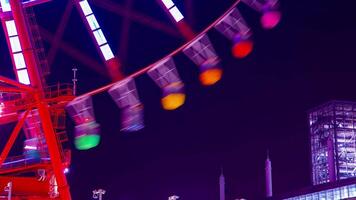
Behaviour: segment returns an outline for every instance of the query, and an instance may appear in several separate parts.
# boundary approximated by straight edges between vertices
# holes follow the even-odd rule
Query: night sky
[[[230,52],[231,42],[214,30],[207,32],[222,61],[224,77],[216,86],[204,87],[199,84],[197,67],[181,53],[174,57],[179,72],[186,85],[187,100],[184,106],[175,111],[165,111],[160,106],[161,91],[147,75],[137,77],[136,82],[141,100],[145,106],[145,129],[136,133],[120,133],[120,111],[106,92],[93,97],[95,113],[102,130],[102,140],[100,146],[88,151],[77,151],[72,143],[72,163],[68,177],[74,200],[90,199],[93,189],[102,188],[108,191],[104,199],[114,200],[137,200],[141,199],[158,200],[167,199],[169,195],[177,194],[183,200],[216,200],[219,196],[218,181],[221,165],[225,173],[227,200],[236,198],[261,199],[264,194],[264,163],[268,148],[272,162],[274,194],[282,194],[311,184],[307,110],[330,100],[345,100],[356,101],[356,16],[354,0],[337,1],[333,0],[281,0],[282,21],[277,28],[269,31],[263,30],[259,23],[259,14],[243,5],[238,6],[254,32],[255,49],[251,55],[241,60],[234,59]],[[183,37],[169,35],[133,21],[129,29],[128,51],[122,53],[125,74],[129,74],[161,58],[184,43]],[[48,83],[70,82],[72,77],[71,67],[78,67],[79,95],[110,82],[103,65],[100,73],[86,66],[63,51],[59,50],[51,67],[52,73],[48,79]],[[64,41],[98,62],[101,61],[76,9],[73,9],[63,36]],[[196,32],[200,31],[223,13],[235,1],[231,0],[193,0],[194,17],[186,19]],[[118,49],[122,32],[123,18],[105,10],[100,4],[100,0],[94,0],[93,9],[115,53],[119,54]],[[67,1],[55,0],[35,8],[40,26],[52,34],[56,31]],[[135,0],[132,6],[133,10],[149,16],[175,29],[174,24],[155,0]],[[0,74],[14,78],[4,35],[1,30]],[[73,142],[73,123],[68,117],[68,134]],[[184,13],[184,0],[175,0]],[[124,7],[126,0],[113,0]],[[44,37],[47,50],[52,46]]]

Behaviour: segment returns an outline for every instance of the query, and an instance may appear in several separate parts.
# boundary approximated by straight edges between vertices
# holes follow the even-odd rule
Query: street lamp
[[[96,189],[98,190],[93,190],[93,198],[96,199],[102,200],[102,196],[106,193],[106,191],[102,189]]]
[[[7,186],[4,188],[4,191],[8,193],[8,200],[11,200],[12,194],[12,182],[8,182]]]
[[[175,195],[168,197],[168,200],[176,200],[180,198],[179,196]]]

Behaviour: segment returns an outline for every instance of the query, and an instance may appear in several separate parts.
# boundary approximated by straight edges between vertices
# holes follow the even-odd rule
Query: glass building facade
[[[300,195],[293,197],[285,199],[286,200],[338,200],[349,199],[355,197],[356,197],[356,184],[352,184],[350,185],[339,187],[333,188],[320,191],[306,194]]]
[[[310,131],[311,149],[312,176],[314,185],[350,178],[356,176],[356,103],[349,102],[331,101],[309,112]]]

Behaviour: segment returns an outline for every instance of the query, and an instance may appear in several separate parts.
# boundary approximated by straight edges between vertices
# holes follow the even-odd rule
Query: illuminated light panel
[[[172,0],[162,0],[163,3],[167,9],[169,9],[173,7],[175,5]]]
[[[9,38],[11,47],[13,53],[17,52],[21,52],[22,50],[20,43],[19,37],[17,36],[13,36],[15,37],[11,37]]]
[[[23,54],[21,53],[17,53],[13,54],[13,56],[15,64],[16,69],[22,69],[26,68],[26,66]]]
[[[19,82],[23,84],[28,85],[30,84],[30,82],[27,69],[21,69],[23,70],[18,70],[17,73]]]
[[[91,8],[89,4],[86,0],[79,2],[81,8],[85,16],[89,15],[93,13]]]
[[[14,20],[10,20],[5,22],[7,31],[9,36],[12,37],[10,36],[14,36],[18,35]]]
[[[106,61],[111,59],[114,58],[113,52],[112,51],[109,45],[107,44],[106,44],[102,46],[101,45],[100,49]]]
[[[107,43],[107,41],[101,29],[94,31],[93,33],[96,40],[99,46]]]
[[[162,2],[176,22],[178,22],[185,18],[184,17],[183,15],[178,8],[177,8],[172,0],[162,0]]]
[[[5,12],[11,11],[11,7],[9,1],[10,0],[0,0],[1,8],[2,6],[2,11]]]
[[[100,27],[94,15],[95,14],[92,14],[86,17],[86,18],[91,29],[92,30],[94,31],[95,30],[99,29]]]
[[[22,54],[22,49],[17,30],[16,25],[14,20],[7,20],[9,21],[5,21],[5,24],[10,45],[12,53],[13,62],[17,71],[17,75],[19,82],[28,85],[30,84],[30,81],[28,73],[26,66],[26,64],[23,53]],[[3,3],[8,3],[8,1],[6,0],[0,0],[0,2],[2,6],[7,5]]]
[[[175,20],[177,22],[181,21],[184,17],[177,7],[176,6],[172,8],[169,10],[169,11]]]
[[[99,24],[87,0],[84,0],[79,2],[80,8],[84,15],[89,26],[98,46],[99,46],[101,52],[105,60],[106,61],[107,61],[115,57],[108,43],[102,30],[101,29]]]

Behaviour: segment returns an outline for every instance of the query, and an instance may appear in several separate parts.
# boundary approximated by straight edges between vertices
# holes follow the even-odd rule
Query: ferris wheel
[[[0,124],[16,123],[14,128],[0,156],[0,188],[10,183],[12,189],[0,192],[0,196],[10,195],[9,199],[71,199],[69,188],[65,174],[71,162],[71,156],[65,124],[65,110],[69,113],[75,124],[75,147],[79,150],[86,150],[96,147],[100,142],[100,127],[94,115],[92,96],[107,91],[121,110],[121,130],[127,132],[139,131],[145,127],[143,118],[144,108],[136,88],[135,79],[139,76],[146,74],[153,80],[162,91],[161,103],[164,110],[175,110],[184,104],[186,96],[184,92],[185,86],[176,68],[175,56],[179,53],[186,55],[200,70],[199,79],[202,85],[208,86],[216,84],[222,77],[223,71],[219,57],[208,35],[209,31],[216,31],[231,41],[232,54],[237,58],[243,58],[249,55],[253,49],[252,30],[246,22],[239,10],[239,4],[242,3],[261,13],[261,25],[266,29],[274,28],[279,22],[281,17],[277,0],[238,0],[218,18],[201,32],[195,33],[186,21],[183,13],[173,0],[165,0],[157,1],[170,18],[187,42],[159,60],[129,75],[125,75],[122,71],[120,58],[114,54],[96,15],[91,0],[70,0],[63,16],[63,21],[68,20],[68,12],[74,5],[96,48],[110,76],[112,83],[79,96],[75,97],[75,88],[70,84],[58,84],[54,86],[48,86],[45,80],[49,72],[49,65],[53,65],[53,56],[60,45],[64,27],[62,23],[58,28],[56,35],[52,41],[52,46],[47,57],[41,41],[41,35],[46,34],[37,23],[33,7],[40,4],[46,3],[50,4],[50,0],[0,0],[1,8],[1,20],[17,81],[5,77],[0,75]],[[22,129],[25,136],[22,155],[13,157],[8,156],[11,149]],[[151,23],[155,28],[164,29],[162,24],[153,22],[139,15],[135,15],[134,18],[142,23]],[[73,48],[69,46],[61,45],[71,53],[77,54]],[[78,57],[89,66],[93,66],[92,62],[88,62],[79,55]],[[111,1],[101,0],[102,5]]]

